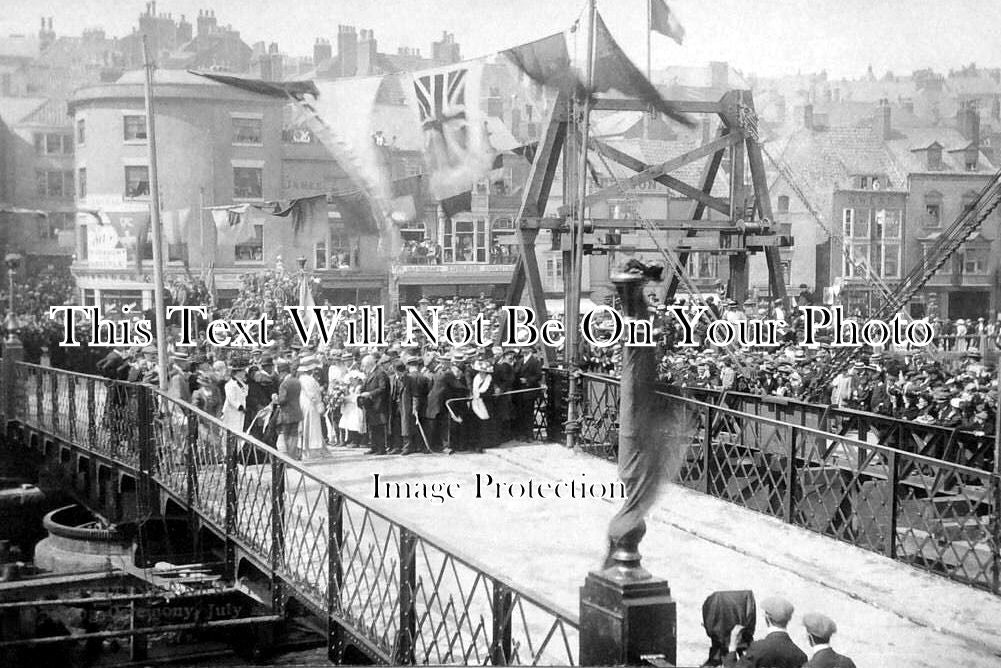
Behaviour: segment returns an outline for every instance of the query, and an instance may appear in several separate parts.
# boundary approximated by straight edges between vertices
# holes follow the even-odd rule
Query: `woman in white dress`
[[[225,396],[222,414],[222,422],[233,431],[239,433],[244,430],[248,389],[246,378],[247,364],[241,360],[235,360],[230,363],[230,378],[226,383],[224,387]]]
[[[364,411],[359,407],[357,402],[364,380],[364,376],[359,370],[352,370],[347,373],[345,380],[347,386],[341,406],[341,415],[338,426],[346,432],[343,442],[347,445],[356,445],[361,443],[366,430]]]
[[[300,359],[297,372],[301,388],[300,397],[300,409],[302,413],[301,431],[302,455],[304,460],[321,451],[327,455],[327,449],[323,438],[322,423],[324,408],[323,402],[322,389],[314,374],[321,366],[317,357],[311,354],[307,354]]]

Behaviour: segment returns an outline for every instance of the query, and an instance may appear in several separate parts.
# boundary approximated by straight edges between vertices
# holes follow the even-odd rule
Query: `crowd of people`
[[[820,612],[809,612],[801,617],[806,651],[793,640],[789,627],[795,611],[794,605],[783,596],[769,596],[760,602],[767,628],[760,639],[754,639],[757,607],[752,591],[716,592],[708,597],[703,606],[703,623],[711,642],[709,657],[703,666],[723,666],[730,668],[776,667],[787,668],[854,668],[855,664],[850,658],[837,652],[832,646],[832,639],[838,628],[834,620]]]
[[[194,346],[177,346],[180,328],[173,324],[169,328],[168,394],[213,415],[235,431],[245,432],[301,460],[322,456],[333,446],[364,447],[369,454],[478,451],[512,440],[534,440],[534,420],[523,418],[533,414],[543,386],[543,360],[536,346],[439,349],[429,345],[404,346],[402,323],[387,326],[388,346],[363,348],[346,346],[340,332],[325,345],[298,346],[296,337],[277,336],[269,346],[245,351],[207,346],[203,334]],[[111,351],[96,366],[107,378],[159,384],[156,346]],[[244,296],[232,308],[257,312],[263,305],[250,306],[251,295],[268,294],[266,309],[276,308],[287,296],[279,279],[271,276],[255,288],[248,286]],[[472,318],[487,300],[443,300],[444,318]],[[424,299],[418,308],[430,309],[431,301]],[[492,303],[485,310],[490,313],[499,307]]]
[[[484,348],[439,349],[422,340],[419,347],[404,348],[404,319],[390,319],[386,324],[387,346],[361,349],[347,345],[343,324],[327,345],[301,348],[284,308],[299,303],[300,277],[278,263],[274,269],[243,276],[241,289],[228,306],[212,311],[215,318],[248,319],[266,316],[275,321],[272,346],[246,353],[206,345],[203,337],[194,348],[174,347],[180,331],[175,322],[169,328],[170,374],[180,378],[174,395],[200,401],[222,416],[228,383],[246,386],[251,396],[244,404],[244,430],[286,419],[296,411],[275,409],[273,421],[253,420],[278,392],[283,377],[298,379],[304,416],[320,415],[319,430],[310,422],[306,455],[333,444],[366,445],[378,451],[450,448],[461,442],[497,443],[516,435],[509,416],[517,403],[529,400],[510,392],[542,385],[542,356],[539,350]],[[823,339],[817,347],[801,346],[802,320],[793,308],[788,314],[781,305],[708,298],[666,303],[647,295],[658,351],[660,381],[677,388],[759,394],[833,405],[912,421],[993,434],[997,407],[997,381],[991,365],[985,363],[984,348],[993,353],[1001,333],[1001,319],[981,318],[973,323],[935,319],[936,345],[924,349],[860,351],[845,368],[834,369],[838,351]],[[17,286],[22,339],[31,362],[47,349],[52,364],[90,372],[100,349],[68,351],[56,344],[62,327],[48,318],[47,305],[71,301],[72,276],[47,271]],[[696,346],[682,346],[682,321],[668,308],[675,304],[689,310],[704,304],[720,319],[769,318],[789,323],[781,332],[781,345],[727,350],[703,343],[709,318],[703,317],[695,328]],[[494,324],[488,337],[501,340],[501,302],[483,296],[421,299],[418,309],[438,308],[441,322],[470,321],[481,314]],[[621,346],[595,347],[580,343],[583,371],[615,377],[620,373]],[[170,287],[169,303],[210,303],[211,295],[203,281],[180,281]],[[152,346],[145,353],[123,348],[115,353],[131,370],[115,376],[133,380],[149,376]],[[598,339],[611,328],[609,313],[599,313],[592,328]],[[83,365],[63,359],[69,353],[86,361]],[[407,417],[415,411],[425,414],[417,423]],[[450,407],[456,419],[442,422]],[[480,418],[474,410],[499,418]]]
[[[820,340],[818,346],[803,346],[803,321],[797,314],[786,314],[778,302],[768,309],[749,303],[742,306],[731,300],[718,302],[711,297],[705,302],[678,300],[679,307],[709,306],[715,317],[734,320],[750,317],[789,322],[776,346],[745,348],[729,350],[703,344],[710,318],[702,318],[695,328],[696,346],[680,346],[684,332],[680,319],[669,310],[668,304],[654,303],[651,308],[659,350],[659,378],[667,385],[683,388],[734,392],[781,397],[831,405],[914,421],[994,434],[998,391],[996,374],[984,358],[983,348],[996,351],[1001,329],[1001,318],[991,322],[981,318],[974,330],[968,329],[964,320],[931,319],[937,337],[930,347],[905,350],[861,350],[844,369],[830,340]],[[590,347],[582,352],[586,371],[618,377],[621,363],[621,347],[615,346],[604,348]],[[600,337],[607,321],[596,319],[595,329]]]

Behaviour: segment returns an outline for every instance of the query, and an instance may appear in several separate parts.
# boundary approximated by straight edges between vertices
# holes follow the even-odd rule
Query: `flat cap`
[[[837,632],[837,627],[835,622],[824,614],[813,612],[803,615],[803,623],[808,633],[816,639],[822,642],[828,642],[832,635]]]
[[[776,596],[772,596],[763,600],[760,607],[773,622],[783,625],[787,624],[793,615],[794,607],[789,601],[784,598]]]

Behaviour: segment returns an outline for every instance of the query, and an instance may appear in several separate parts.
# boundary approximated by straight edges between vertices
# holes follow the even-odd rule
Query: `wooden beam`
[[[532,164],[516,220],[521,221],[528,217],[538,217],[544,213],[567,133],[567,97],[560,93],[555,101]],[[526,283],[529,290],[531,307],[541,320],[548,319],[548,315],[535,246],[538,230],[525,227],[519,223],[519,256],[507,297],[507,305],[519,305]],[[551,347],[543,346],[543,353],[548,363],[552,361],[554,353]]]
[[[723,157],[723,150],[716,152],[704,166],[700,181],[701,186],[700,191],[704,196],[709,196],[716,180]],[[707,205],[701,198],[693,198],[689,217],[695,220],[699,220],[704,216]],[[673,298],[681,279],[676,273],[672,272],[669,279],[666,294],[666,298]],[[688,263],[689,253],[678,253],[679,266],[683,269]],[[717,134],[720,138],[730,133],[726,127],[720,127]],[[697,229],[693,229],[687,232],[686,236],[691,237],[697,235]],[[729,214],[729,204],[724,214]]]
[[[728,215],[730,210],[729,203],[711,196],[703,191],[664,173],[653,180],[692,199],[696,200],[708,207],[721,213]],[[642,172],[651,166],[630,155],[605,143],[596,141],[599,151],[614,161],[636,172]]]
[[[640,100],[629,99],[597,98],[592,105],[592,110],[631,111],[647,111],[651,110],[651,105]],[[722,107],[718,101],[666,100],[666,102],[680,112],[685,113],[720,113]]]
[[[585,207],[620,195],[623,189],[628,190],[646,182],[651,181],[664,174],[730,146],[741,140],[742,136],[738,133],[731,133],[683,154],[657,165],[651,166],[635,175],[624,180],[620,180],[616,185],[601,189],[585,197]],[[560,215],[568,215],[571,210],[571,206],[565,205],[559,209]]]
[[[650,220],[649,222],[658,230],[687,230],[695,228],[699,231],[721,231],[739,233],[733,222],[728,220],[722,221],[692,220],[684,219]],[[585,226],[590,225],[593,230],[608,229],[624,229],[634,230],[643,229],[644,225],[641,221],[630,219],[600,218],[591,218],[586,221]],[[523,227],[530,229],[559,229],[566,226],[565,219],[548,217],[546,218],[530,218],[523,221]]]
[[[766,173],[760,145],[753,137],[746,137],[746,146],[748,163],[753,185],[757,208],[762,219],[774,220],[771,204]],[[787,293],[781,265],[781,259],[778,247],[770,246],[765,248],[765,256],[769,279],[769,286],[774,299],[779,299],[788,307]],[[744,103],[754,110],[753,99],[750,91],[744,91]]]

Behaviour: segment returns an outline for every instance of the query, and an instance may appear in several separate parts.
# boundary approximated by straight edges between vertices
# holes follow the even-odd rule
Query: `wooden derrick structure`
[[[677,111],[692,115],[716,115],[721,121],[717,135],[700,146],[658,164],[648,164],[595,138],[588,142],[593,165],[604,158],[636,173],[585,196],[582,213],[573,187],[582,133],[578,127],[588,119],[573,119],[573,104],[563,95],[558,97],[542,134],[528,178],[517,217],[520,251],[506,303],[519,304],[527,288],[530,305],[541,319],[548,317],[535,247],[539,231],[545,228],[574,239],[579,233],[589,237],[604,229],[644,229],[648,224],[638,219],[586,219],[587,208],[596,203],[619,197],[645,183],[655,182],[691,200],[688,214],[684,219],[652,220],[648,223],[658,230],[684,231],[684,237],[671,240],[670,247],[682,268],[693,250],[729,256],[728,296],[740,301],[746,300],[749,279],[748,255],[762,251],[766,259],[771,297],[786,302],[786,291],[778,249],[792,245],[792,238],[776,234],[751,91],[733,89],[716,101],[667,100]],[[589,105],[592,111],[650,111],[647,103],[634,99],[598,98]],[[557,217],[545,217],[549,195],[562,156],[564,168],[564,205],[559,208]],[[698,184],[687,183],[676,175],[685,166],[705,159]],[[576,243],[564,244],[565,270],[583,259],[575,256]],[[678,290],[681,277],[667,266],[668,298]],[[711,195],[718,178],[728,178],[727,199]],[[579,298],[580,286],[567,285],[567,299]],[[727,156],[731,167],[728,177],[722,174],[721,165]],[[724,215],[724,220],[706,220],[710,210]]]

